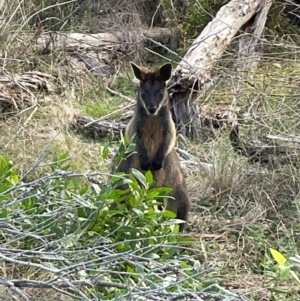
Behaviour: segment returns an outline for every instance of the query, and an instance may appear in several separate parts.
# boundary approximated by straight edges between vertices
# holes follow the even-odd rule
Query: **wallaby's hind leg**
[[[168,202],[167,209],[176,213],[176,218],[188,222],[188,214],[190,206],[190,201],[186,188],[181,184],[176,187],[176,189],[170,194],[176,199],[169,199]],[[182,232],[185,228],[187,223],[183,223],[179,225],[179,231]]]
[[[182,191],[181,195],[180,193],[181,200],[180,205],[177,212],[177,218],[185,221],[188,222],[188,214],[190,206],[190,201],[185,191]],[[180,224],[179,229],[180,232],[184,232],[182,231],[187,227],[187,223],[183,224]]]

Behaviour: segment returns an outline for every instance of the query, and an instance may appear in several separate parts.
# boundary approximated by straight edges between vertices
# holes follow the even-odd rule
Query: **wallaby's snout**
[[[149,106],[148,105],[147,110],[151,115],[155,115],[155,114],[157,110],[157,106]]]

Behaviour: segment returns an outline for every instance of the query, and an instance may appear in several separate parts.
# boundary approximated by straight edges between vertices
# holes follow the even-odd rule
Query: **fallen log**
[[[120,132],[125,132],[126,125],[121,123],[96,120],[93,118],[89,116],[80,115],[76,115],[74,119],[73,126],[78,129],[78,130],[94,137],[97,138],[103,137],[109,135],[107,134],[111,134],[112,136],[116,135],[120,136]]]
[[[288,164],[299,165],[300,146],[300,142],[296,140],[290,140],[284,145],[279,145],[276,138],[276,140],[267,136],[259,139],[251,140],[245,137],[241,137],[239,132],[239,128],[236,123],[232,128],[229,134],[229,138],[234,151],[238,154],[242,156],[248,157],[248,161],[252,164],[257,163],[264,165],[272,164],[270,165],[278,164],[283,165]]]
[[[134,60],[139,54],[143,48],[144,44],[150,40],[166,42],[175,38],[174,29],[155,27],[148,29],[129,30],[91,34],[77,33],[42,31],[33,35],[23,36],[17,37],[26,45],[31,42],[34,51],[52,52],[63,49],[69,51],[65,58],[68,60],[73,72],[80,73],[84,71],[88,71],[95,75],[107,77],[112,76],[115,72],[115,65],[118,60],[130,59]]]
[[[174,30],[167,28],[153,27],[149,29],[143,29],[131,31],[125,30],[124,31],[108,32],[93,34],[54,32],[42,32],[37,36],[35,35],[23,37],[23,41],[33,41],[35,49],[50,49],[48,50],[59,49],[75,50],[82,49],[95,49],[118,50],[127,52],[133,47],[141,47],[144,41],[143,36],[158,41],[164,41],[174,35]]]

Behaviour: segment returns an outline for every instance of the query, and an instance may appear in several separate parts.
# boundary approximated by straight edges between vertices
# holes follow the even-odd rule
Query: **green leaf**
[[[143,255],[144,258],[155,259],[159,259],[160,257],[158,254],[154,253],[147,253]]]
[[[284,279],[290,274],[291,266],[279,265],[278,268],[280,275],[281,278]]]
[[[102,293],[98,292],[94,292],[94,294],[97,298],[97,300],[106,300],[106,298]]]
[[[218,281],[216,280],[210,279],[212,280],[209,280],[203,281],[202,286],[203,289],[208,287],[214,284],[218,284]],[[219,290],[213,290],[216,292]],[[199,267],[200,269],[200,266]]]
[[[174,247],[176,246],[172,247],[171,247],[167,249],[167,253],[169,258],[175,257],[174,256],[177,252],[178,251],[178,247]]]
[[[281,265],[285,265],[287,261],[287,260],[281,253],[276,250],[272,248],[269,249],[273,258],[277,263]]]
[[[109,154],[109,144],[107,143],[103,146],[100,145],[99,148],[100,154],[102,158],[103,159],[107,159],[107,158]]]
[[[67,152],[60,154],[54,153],[53,157],[52,162],[50,165],[50,166],[53,172],[54,171],[57,169],[67,170],[70,166],[70,164],[64,164],[65,162],[66,161],[70,159],[68,150]]]
[[[64,233],[60,227],[56,226],[52,226],[50,229],[52,233],[54,233],[57,237],[58,238],[62,238],[64,234]]]
[[[12,184],[7,181],[3,183],[0,183],[1,184],[0,187],[0,193],[5,193],[5,191],[6,191],[12,187]]]
[[[10,187],[18,182],[19,178],[18,179],[18,174],[15,168],[14,169],[14,164],[8,157],[0,155],[0,189],[2,185],[2,183],[7,183],[5,184],[10,185]],[[2,187],[2,191],[4,191],[3,189]]]
[[[122,172],[118,172],[118,174],[117,172],[113,178],[112,176],[112,183],[116,185],[112,186],[115,187],[125,184],[133,182],[132,181],[132,180],[128,178],[128,175]]]
[[[147,182],[151,185],[153,182],[153,175],[151,171],[149,169],[145,174],[145,175]]]
[[[10,178],[10,179],[13,184],[16,184],[19,180],[19,178],[17,174],[12,174]]]
[[[159,194],[159,196],[169,197],[169,193],[173,190],[172,189],[171,187],[157,187],[152,190],[154,190],[158,192]]]
[[[136,151],[136,144],[132,143],[128,145],[126,149],[125,153],[128,154],[132,153]]]
[[[132,208],[132,211],[139,217],[143,216],[144,214],[145,213],[141,210],[137,208]]]
[[[173,212],[169,210],[165,210],[164,212],[164,216],[168,218],[175,218],[176,216],[177,215]],[[174,219],[173,221],[169,224],[174,224]]]
[[[1,210],[0,213],[0,218],[6,218],[7,217],[9,213],[8,209],[5,209],[5,208]]]
[[[132,168],[132,173],[137,180],[139,180],[144,187],[147,188],[147,182],[145,177],[144,174],[139,171],[139,170]]]

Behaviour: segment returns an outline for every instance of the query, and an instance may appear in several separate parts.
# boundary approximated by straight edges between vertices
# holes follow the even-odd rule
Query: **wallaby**
[[[115,171],[129,173],[132,167],[144,173],[148,170],[152,171],[155,182],[155,187],[171,187],[173,191],[169,194],[175,199],[168,199],[167,209],[174,212],[178,218],[187,221],[190,202],[185,181],[181,170],[179,158],[175,150],[176,132],[170,109],[170,100],[166,85],[166,81],[171,77],[172,67],[170,63],[165,64],[155,71],[150,71],[144,67],[139,67],[133,63],[130,63],[135,76],[140,82],[139,86],[135,111],[133,116],[126,128],[126,135],[133,140],[136,146],[136,152],[131,154],[122,160]],[[184,230],[184,224],[180,224],[180,231]],[[121,145],[120,151],[125,148]]]

